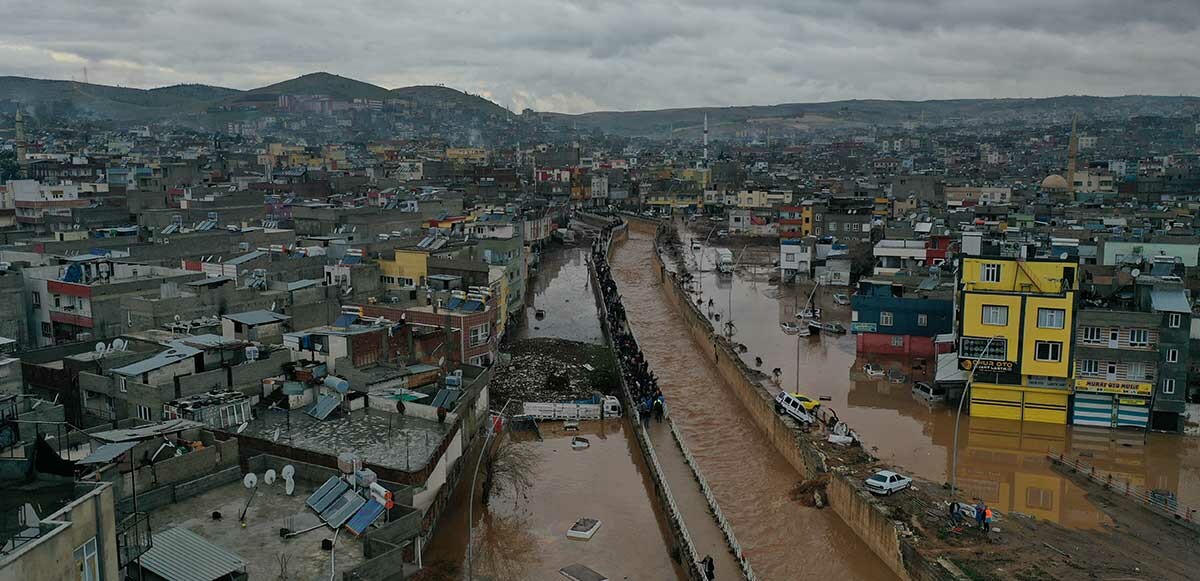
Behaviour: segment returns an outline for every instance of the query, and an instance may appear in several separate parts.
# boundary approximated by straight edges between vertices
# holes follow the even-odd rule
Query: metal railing
[[[1061,452],[1047,451],[1046,456],[1052,463],[1060,465],[1086,477],[1091,481],[1099,484],[1109,491],[1119,494],[1139,503],[1157,513],[1164,516],[1190,523],[1197,524],[1197,509],[1181,504],[1172,499],[1131,483],[1127,477],[1121,478],[1111,472],[1099,469],[1076,458],[1068,456]]]

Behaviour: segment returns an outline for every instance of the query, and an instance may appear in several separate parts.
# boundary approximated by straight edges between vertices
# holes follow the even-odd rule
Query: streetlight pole
[[[473,553],[473,502],[474,494],[478,472],[484,455],[488,452],[488,445],[496,431],[493,422],[488,428],[488,432],[485,438],[472,475],[471,485],[468,494],[468,521],[467,525],[468,531],[467,560],[467,577],[468,581],[473,581],[473,565],[472,561]],[[502,419],[505,411],[512,400],[509,398],[499,412],[500,419]]]
[[[953,499],[956,493],[958,442],[960,419],[964,401],[967,393],[971,387],[975,373],[978,369],[979,363],[987,353],[993,341],[1002,337],[997,335],[989,338],[985,344],[984,348],[979,356],[974,359],[965,385],[959,400],[955,417],[954,434],[952,452],[951,487],[951,499]],[[961,337],[959,348],[961,349]],[[1005,356],[1007,360],[1007,352]]]
[[[713,226],[704,240],[698,259],[697,278],[699,286],[699,290],[698,294],[702,299],[703,293],[703,263],[704,253],[707,248],[707,244],[713,233],[717,230],[718,226]]]
[[[727,334],[727,339],[731,340],[733,332],[732,290],[736,279],[736,267],[748,246],[744,244],[743,248],[731,266],[730,283],[728,297]]]

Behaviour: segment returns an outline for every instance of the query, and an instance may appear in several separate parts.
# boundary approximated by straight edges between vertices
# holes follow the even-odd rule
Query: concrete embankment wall
[[[758,426],[779,453],[807,480],[822,474],[830,475],[827,490],[828,502],[835,512],[900,579],[934,580],[954,578],[937,565],[918,556],[915,546],[905,541],[900,528],[888,515],[886,508],[873,501],[871,495],[859,486],[856,479],[833,471],[825,455],[793,420],[775,413],[772,395],[750,378],[757,373],[747,367],[725,342],[715,334],[711,324],[691,301],[688,294],[675,280],[664,264],[660,255],[654,252],[654,261],[665,295],[687,325],[695,342],[709,358]],[[626,217],[631,229],[653,234],[658,223]]]
[[[704,581],[704,574],[696,565],[700,558],[691,539],[681,513],[677,507],[664,474],[653,450],[649,435],[638,418],[636,405],[622,373],[618,373],[622,389],[621,396],[623,408],[628,411],[627,418],[629,427],[633,430],[634,438],[649,473],[654,489],[655,497],[666,519],[672,546],[689,581]],[[594,269],[589,263],[589,273],[593,295],[601,321],[601,327],[605,342],[619,362],[619,356],[615,351],[607,322],[607,309],[600,291],[600,286]],[[627,228],[623,225],[615,228],[607,245],[606,252],[611,251],[611,245],[627,239]]]

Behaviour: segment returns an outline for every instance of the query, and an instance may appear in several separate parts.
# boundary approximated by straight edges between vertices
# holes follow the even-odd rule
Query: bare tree
[[[489,502],[492,491],[510,491],[516,501],[525,496],[526,491],[532,486],[532,479],[540,460],[540,455],[533,447],[525,445],[506,436],[496,442],[484,461],[484,477],[481,494],[481,503],[486,507]]]

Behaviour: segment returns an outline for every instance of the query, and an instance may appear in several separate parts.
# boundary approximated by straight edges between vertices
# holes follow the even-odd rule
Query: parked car
[[[814,410],[820,406],[819,402],[801,394],[795,393],[780,392],[775,398],[776,403],[775,408],[777,413],[790,415],[800,421],[806,423],[810,423],[816,420],[809,414]]]
[[[691,246],[693,250],[701,250],[702,246],[700,242],[694,239]]]
[[[720,230],[716,233],[719,238],[724,238],[728,236],[728,231],[726,230]]]
[[[924,382],[915,382],[912,388],[912,394],[916,397],[927,401],[931,403],[944,403],[947,398],[947,391],[944,387]]]
[[[897,369],[889,369],[887,372],[887,378],[890,383],[902,383],[906,382],[908,378],[904,373]]]
[[[882,367],[873,363],[867,363],[862,368],[865,374],[870,378],[879,378],[885,376],[886,372]]]
[[[912,479],[892,471],[882,470],[876,473],[865,480],[865,486],[871,492],[876,494],[889,495],[901,491],[910,487],[912,483]]]

